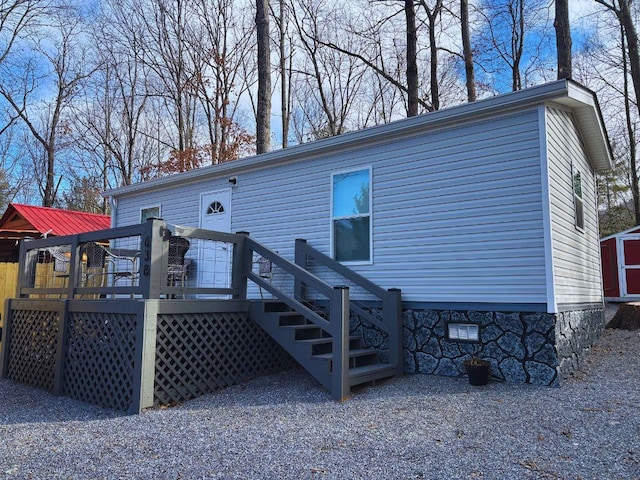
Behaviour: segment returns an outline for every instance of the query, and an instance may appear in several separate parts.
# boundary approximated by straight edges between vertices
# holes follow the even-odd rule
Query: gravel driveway
[[[204,479],[208,478],[305,479],[640,479],[640,332],[606,331],[579,374],[558,388],[492,382],[487,387],[470,387],[467,380],[423,375],[407,376],[356,390],[351,400],[338,404],[305,373],[297,370],[259,379],[169,409],[150,409],[138,416],[126,416],[0,379],[0,478]]]

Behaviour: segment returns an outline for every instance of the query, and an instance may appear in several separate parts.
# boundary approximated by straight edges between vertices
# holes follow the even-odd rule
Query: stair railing
[[[306,271],[309,264],[309,259],[313,259],[322,266],[326,267],[366,291],[382,303],[382,319],[375,318],[371,313],[352,301],[349,302],[349,309],[366,321],[387,333],[389,342],[389,363],[396,366],[396,374],[401,375],[403,371],[403,347],[402,324],[401,290],[396,288],[386,290],[314,248],[309,245],[304,239],[295,239],[295,263]],[[303,278],[296,277],[294,288],[294,297],[300,299],[306,299],[307,285]]]
[[[331,335],[332,339],[333,364],[332,387],[332,398],[339,401],[345,400],[350,394],[349,371],[349,288],[345,286],[332,286],[306,270],[269,249],[245,234],[244,245],[244,277],[253,282],[259,287],[267,291],[275,298],[284,303],[311,322]],[[254,253],[276,265],[278,269],[293,276],[295,284],[302,283],[311,287],[317,292],[328,300],[330,306],[328,321],[299,300],[300,297],[292,296],[257,274],[252,270]]]

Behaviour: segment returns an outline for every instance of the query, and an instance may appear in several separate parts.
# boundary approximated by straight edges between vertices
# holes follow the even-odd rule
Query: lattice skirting
[[[8,352],[8,360],[7,377],[20,383],[48,390],[53,390],[56,359],[59,351],[57,346],[60,323],[60,313],[56,311],[36,311],[20,310],[13,312],[11,348]]]
[[[227,304],[163,303],[159,301],[148,304],[131,300],[120,301],[66,300],[58,302],[12,299],[4,334],[5,348],[0,357],[0,376],[90,403],[134,413],[153,404],[170,404],[187,400],[259,376],[291,368],[294,363],[290,356],[257,325],[248,317],[248,307],[232,304],[231,311],[221,312]]]
[[[263,330],[251,320],[246,312],[233,312],[229,313],[201,313],[158,315],[154,392],[155,404],[169,404],[194,398],[212,391],[245,381],[253,377],[269,374],[291,367],[293,362],[290,356]]]
[[[134,359],[136,348],[137,321],[141,321],[138,316],[131,314],[101,313],[90,313],[81,312],[69,314],[66,355],[64,366],[63,394],[89,403],[96,404],[120,410],[128,410],[133,400],[134,390]]]

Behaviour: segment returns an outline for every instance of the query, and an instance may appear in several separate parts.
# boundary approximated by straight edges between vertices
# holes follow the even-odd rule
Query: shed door
[[[618,253],[618,259],[620,267],[620,278],[621,296],[625,296],[640,295],[640,235],[619,236]]]
[[[600,245],[601,251],[601,262],[603,286],[605,297],[620,297],[616,250],[615,238],[601,243]]]
[[[222,242],[200,242],[198,268],[198,285],[202,287],[209,287],[226,288],[230,287],[232,250],[229,244]],[[200,211],[200,226],[203,229],[230,233],[231,225],[231,189],[201,194]]]

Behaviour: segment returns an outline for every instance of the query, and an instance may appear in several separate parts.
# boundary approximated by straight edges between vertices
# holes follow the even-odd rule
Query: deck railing
[[[244,236],[171,225],[157,219],[151,219],[144,224],[129,226],[74,235],[26,241],[21,244],[18,296],[22,298],[77,298],[100,299],[135,298],[148,299],[172,298],[199,295],[203,298],[244,298],[246,294],[246,282],[242,277],[243,266]],[[198,281],[204,278],[208,268],[215,268],[200,258],[206,249],[223,251],[225,268],[218,277],[223,280],[216,283]],[[170,263],[170,246],[172,237],[188,238],[189,250],[185,255],[183,268],[191,267],[189,274],[176,274],[176,266]]]
[[[385,290],[311,247],[302,240],[296,240],[295,262],[290,261],[243,233],[231,234],[168,224],[158,219],[151,219],[143,224],[68,236],[26,241],[20,247],[19,298],[106,299],[163,299],[182,298],[246,300],[248,279],[291,308],[328,333],[332,337],[333,367],[333,398],[344,399],[349,395],[349,319],[352,312],[387,334],[390,364],[394,364],[402,372],[402,344],[400,290]],[[351,300],[349,283],[380,301],[382,313],[381,318]],[[307,267],[311,259],[344,278],[344,284],[333,285],[310,272]],[[260,262],[266,262],[288,277],[286,288],[281,288],[260,274]],[[190,267],[189,273],[171,261],[171,245],[176,245],[176,239],[181,239],[183,268]],[[319,303],[325,310],[316,310]]]

